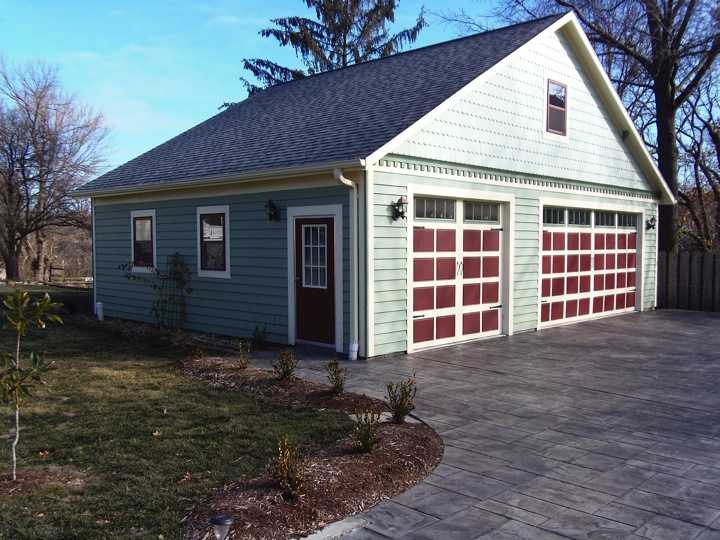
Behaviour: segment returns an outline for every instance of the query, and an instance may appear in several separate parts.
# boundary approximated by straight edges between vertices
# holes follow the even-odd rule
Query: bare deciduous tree
[[[87,220],[86,213],[81,205],[71,197],[71,191],[97,172],[101,164],[103,144],[107,133],[102,116],[80,104],[74,96],[67,95],[61,90],[56,70],[44,64],[34,64],[19,68],[12,68],[2,62],[0,66],[0,252],[9,280],[19,280],[19,262],[23,247],[32,235],[35,252],[33,265],[37,277],[44,277],[45,231],[50,227],[82,226]]]
[[[720,7],[714,0],[504,0],[500,4],[499,16],[514,22],[538,17],[565,10],[573,10],[583,26],[639,129],[655,154],[659,168],[673,193],[678,194],[678,179],[679,157],[677,134],[677,119],[681,108],[699,87],[720,54]],[[663,205],[660,212],[660,249],[669,250],[674,247],[676,235],[676,208]],[[441,15],[463,29],[485,26],[464,12]]]
[[[692,248],[710,251],[720,249],[720,88],[718,88],[718,73],[712,73],[683,105],[678,140],[681,152],[680,167],[681,188],[679,192],[679,200],[682,206],[680,217],[680,225],[682,232],[690,239]]]

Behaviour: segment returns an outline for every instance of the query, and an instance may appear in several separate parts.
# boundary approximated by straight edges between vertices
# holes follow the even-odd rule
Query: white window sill
[[[202,270],[198,272],[198,277],[203,278],[229,279],[232,277],[230,271],[202,271]]]

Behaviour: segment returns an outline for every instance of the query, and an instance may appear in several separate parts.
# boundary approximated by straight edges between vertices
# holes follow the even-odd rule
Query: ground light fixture
[[[230,528],[234,522],[234,518],[229,515],[223,514],[221,515],[216,515],[211,517],[209,521],[213,528],[214,533],[216,540],[224,540],[227,538]]]

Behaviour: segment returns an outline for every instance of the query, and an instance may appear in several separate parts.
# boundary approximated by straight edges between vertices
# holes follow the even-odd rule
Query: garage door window
[[[470,201],[466,201],[464,210],[465,210],[464,220],[467,222],[482,222],[495,223],[499,222],[499,206],[497,203],[493,203]]]
[[[416,219],[428,219],[451,220],[455,220],[455,209],[456,201],[449,199],[427,198],[419,197],[415,199],[415,215]]]
[[[565,222],[565,209],[563,208],[545,207],[543,213],[543,221],[545,225],[563,225]]]

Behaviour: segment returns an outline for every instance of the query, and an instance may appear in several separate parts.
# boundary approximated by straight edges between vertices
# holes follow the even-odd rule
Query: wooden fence
[[[659,252],[658,257],[658,307],[668,309],[681,309],[720,312],[720,253],[682,251],[680,252]]]

